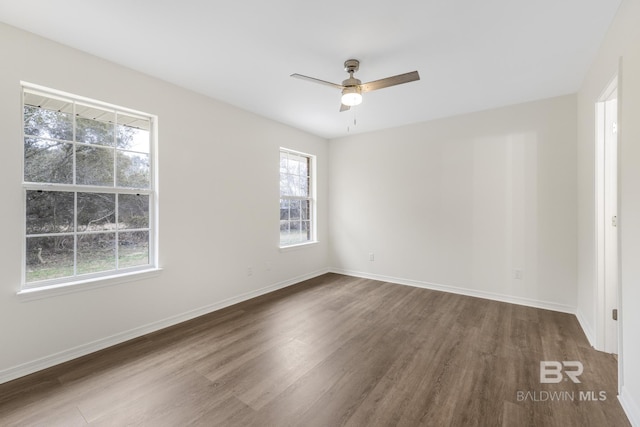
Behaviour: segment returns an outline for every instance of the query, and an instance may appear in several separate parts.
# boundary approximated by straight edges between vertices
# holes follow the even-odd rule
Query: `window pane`
[[[150,173],[149,154],[139,154],[128,152],[124,152],[118,151],[117,156],[117,186],[122,187],[145,188],[150,188]]]
[[[287,173],[287,161],[288,157],[287,153],[283,152],[280,152],[280,174],[284,174]]]
[[[106,109],[92,105],[82,103],[81,101],[76,104],[76,117],[94,120],[106,123],[115,123],[116,112],[110,109]]]
[[[301,241],[307,241],[311,240],[311,234],[310,221],[303,221],[301,224],[301,234],[300,232]]]
[[[119,114],[117,120],[118,120],[117,139],[117,148],[143,153],[150,153],[150,121],[126,115]]]
[[[300,176],[294,176],[293,179],[295,186],[294,194],[297,196],[302,197],[307,197],[308,195],[308,180],[306,177]]]
[[[118,229],[134,229],[149,228],[149,195],[121,194],[118,197]]]
[[[280,202],[280,220],[288,220],[289,218],[289,202],[290,201],[281,199]]]
[[[288,244],[289,242],[289,221],[280,221],[280,243],[283,244]]]
[[[304,241],[301,237],[302,228],[301,223],[302,222],[296,221],[292,221],[290,224],[290,243],[299,243],[303,241]]]
[[[305,200],[301,201],[301,219],[305,220],[309,220],[310,218],[310,203],[308,200]]]
[[[286,174],[281,174],[280,177],[280,195],[283,196],[288,196],[292,195],[292,191],[290,189],[290,185],[289,181],[290,179],[290,175]]]
[[[37,234],[52,233],[73,232],[74,222],[74,192],[37,191],[29,190],[26,193],[26,230],[27,234]]]
[[[300,218],[301,210],[300,205],[301,207],[301,201],[299,200],[291,200],[289,201],[290,205],[290,219],[293,220],[299,220]]]
[[[286,183],[286,187],[284,193],[283,191],[283,195],[291,196],[295,196],[296,194],[295,187],[296,189],[295,176],[293,175],[287,174],[285,175]]]
[[[101,233],[97,234],[84,234],[78,236],[77,259],[77,274],[84,274],[112,270],[116,268],[115,255],[115,233]]]
[[[69,143],[56,142],[34,138],[25,138],[24,161],[24,178],[25,182],[37,182],[60,183],[71,184],[73,180],[73,145]]]
[[[78,193],[77,221],[78,231],[102,231],[115,229],[115,194],[93,193]]]
[[[310,160],[308,157],[299,155],[290,155],[289,160],[289,173],[300,176],[309,176],[309,164]]]
[[[118,268],[124,268],[149,264],[149,232],[145,231],[138,231],[136,232],[125,232],[119,233],[118,264]]]
[[[299,195],[297,190],[298,184],[296,175],[287,175],[287,193],[285,194],[292,196],[297,196]]]
[[[289,155],[288,168],[288,173],[295,175],[298,175],[300,170],[300,164],[302,157],[295,155],[291,154]]]
[[[307,177],[303,177],[296,175],[285,174],[287,175],[281,175],[280,188],[281,195],[285,196],[308,197],[309,193],[309,181]]]
[[[107,146],[114,146],[114,124],[106,122],[85,118],[78,117],[76,121],[76,141],[88,144],[95,144]]]
[[[77,184],[86,185],[113,186],[113,160],[114,152],[112,149],[92,146],[76,146],[76,176]]]
[[[26,282],[31,282],[50,279],[73,276],[74,272],[73,266],[74,260],[73,254],[74,240],[73,235],[66,235],[62,236],[26,238]]]
[[[25,104],[24,109],[24,127],[25,135],[47,138],[71,141],[73,138],[72,104],[68,103],[64,103],[59,107],[69,110],[68,112],[59,111]],[[50,98],[42,98],[46,101]]]
[[[303,157],[300,162],[299,169],[299,175],[305,177],[309,176],[309,158],[305,157]]]

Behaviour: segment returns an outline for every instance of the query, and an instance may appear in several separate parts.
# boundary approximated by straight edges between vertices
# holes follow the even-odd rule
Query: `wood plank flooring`
[[[629,426],[616,397],[617,362],[613,356],[592,350],[573,315],[333,274],[329,274],[259,297],[0,386],[0,425],[5,426],[190,426]],[[556,384],[541,384],[539,366],[542,361],[580,361],[584,366],[580,384],[565,380]],[[600,394],[604,392],[605,400],[586,400]]]

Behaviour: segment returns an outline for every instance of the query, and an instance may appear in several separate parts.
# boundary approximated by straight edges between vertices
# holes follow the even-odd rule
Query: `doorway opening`
[[[618,200],[618,80],[617,75],[606,88],[596,106],[596,221],[597,243],[597,312],[596,349],[618,355],[619,321],[618,323],[619,291]]]

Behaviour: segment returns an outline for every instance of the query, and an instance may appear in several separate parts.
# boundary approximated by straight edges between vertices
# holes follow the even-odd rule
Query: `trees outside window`
[[[25,255],[23,288],[30,288],[81,280],[85,278],[106,276],[155,267],[154,223],[155,211],[155,192],[153,154],[153,117],[97,102],[25,86],[23,90],[24,172],[23,182],[25,206]]]
[[[315,241],[314,194],[313,170],[315,158],[309,155],[281,148],[280,155],[280,247],[291,246]]]

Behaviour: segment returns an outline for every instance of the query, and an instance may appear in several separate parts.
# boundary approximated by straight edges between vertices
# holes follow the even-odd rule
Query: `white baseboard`
[[[543,309],[572,314],[576,315],[576,308],[572,306],[508,295],[450,286],[421,281],[393,277],[375,274],[340,269],[334,268],[330,268],[330,272],[392,283],[440,291],[503,302]]]
[[[623,386],[622,391],[618,397],[618,399],[630,422],[632,426],[636,427],[640,427],[640,407],[633,399],[630,395],[629,391]]]
[[[588,340],[590,345],[595,348],[595,335],[589,323],[587,322],[582,313],[579,309],[576,309],[576,316],[579,323]]]
[[[36,372],[71,360],[147,334],[221,309],[301,282],[327,273],[330,269],[323,269],[283,281],[212,304],[139,327],[85,344],[13,367],[0,371],[0,384],[31,374]]]

